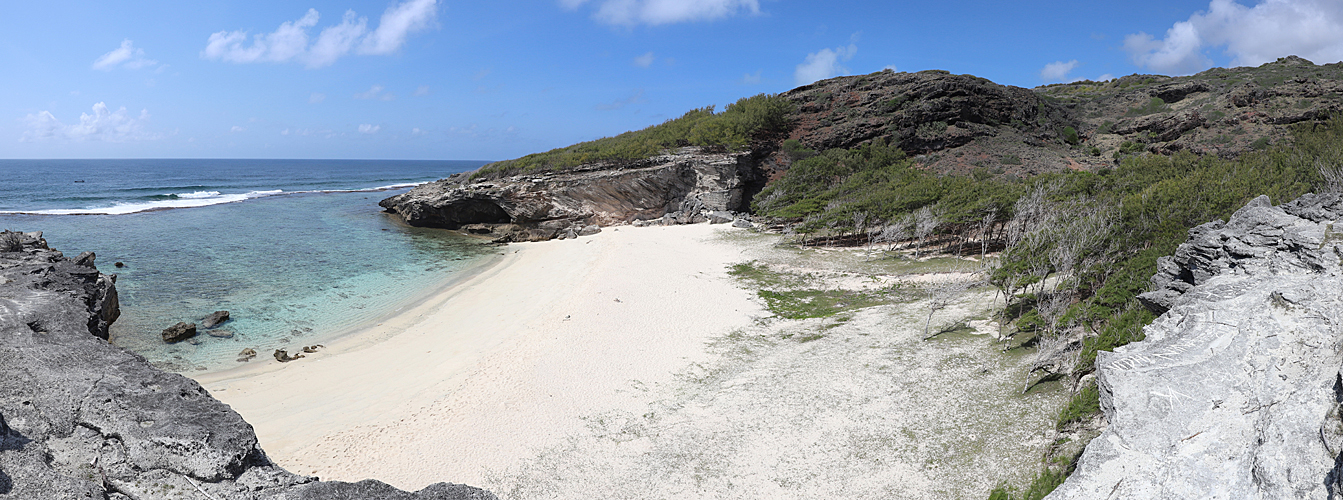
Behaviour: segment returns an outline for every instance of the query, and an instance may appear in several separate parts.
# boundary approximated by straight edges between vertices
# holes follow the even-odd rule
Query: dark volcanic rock
[[[1260,499],[1335,498],[1343,488],[1343,371],[1343,200],[1343,194],[1309,195],[1275,208],[1262,196],[1236,212],[1227,222],[1215,222],[1196,227],[1172,258],[1162,258],[1154,292],[1141,295],[1146,305],[1165,313],[1143,330],[1147,339],[1099,354],[1096,363],[1100,402],[1109,427],[1088,444],[1073,474],[1048,499],[1256,498]]]
[[[230,315],[229,311],[217,311],[206,317],[202,322],[202,326],[206,328],[212,328],[229,320],[230,319]]]
[[[19,251],[0,254],[0,497],[26,500],[204,498],[239,500],[360,498],[375,499],[493,499],[487,491],[442,482],[415,493],[402,492],[379,482],[331,483],[293,474],[271,463],[259,447],[251,425],[189,378],[155,369],[141,357],[99,339],[119,313],[113,280],[46,248],[40,237],[27,241]]]
[[[197,333],[196,323],[179,322],[162,331],[162,338],[164,342],[173,343],[188,339],[194,337]]]

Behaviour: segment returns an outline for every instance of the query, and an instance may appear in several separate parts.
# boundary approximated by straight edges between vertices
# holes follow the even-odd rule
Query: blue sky
[[[1024,87],[1082,78],[1099,79],[1136,73],[1188,74],[1214,66],[1255,65],[1294,53],[1320,64],[1343,60],[1343,0],[1146,0],[1122,2],[946,0],[801,2],[785,0],[552,0],[493,2],[442,0],[384,0],[229,2],[56,2],[11,2],[0,17],[0,96],[0,158],[279,158],[504,159],[649,126],[705,105],[722,106],[744,96],[785,91],[819,78],[882,71],[950,70]]]

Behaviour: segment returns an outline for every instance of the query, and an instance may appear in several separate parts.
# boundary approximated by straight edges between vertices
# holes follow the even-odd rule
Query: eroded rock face
[[[119,314],[113,277],[97,272],[91,255],[76,262],[50,250],[38,234],[25,240],[19,251],[0,252],[0,498],[29,499],[122,499],[203,498],[202,491],[217,499],[310,499],[343,498],[398,499],[495,498],[486,491],[442,483],[411,494],[374,481],[355,483],[319,482],[316,478],[294,475],[271,463],[258,445],[252,427],[226,405],[213,398],[193,380],[153,368],[143,358],[105,342],[106,328]]]
[[[1146,340],[1100,354],[1097,363],[1102,408],[1110,425],[1088,445],[1074,474],[1049,499],[1259,498],[1263,499],[1336,498],[1342,491],[1343,420],[1339,417],[1343,395],[1343,223],[1343,195],[1309,195],[1275,208],[1262,196],[1235,213],[1228,221],[1199,225],[1172,258],[1163,259],[1154,282],[1158,290],[1142,295],[1145,304],[1165,313],[1145,329]]]
[[[380,205],[412,225],[453,229],[474,224],[514,225],[499,231],[511,235],[513,241],[545,240],[553,238],[572,227],[577,231],[585,226],[626,223],[638,219],[652,219],[675,211],[739,210],[743,208],[743,189],[749,168],[742,163],[746,155],[707,153],[685,147],[674,154],[664,155],[627,167],[600,166],[561,173],[526,174],[476,183],[469,182],[464,174],[419,186],[406,193],[381,200]]]

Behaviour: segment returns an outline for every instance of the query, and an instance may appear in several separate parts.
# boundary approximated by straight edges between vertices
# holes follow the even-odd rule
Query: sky
[[[518,0],[514,1],[396,0],[182,2],[178,1],[88,2],[7,2],[0,24],[0,158],[212,158],[505,159],[647,127],[711,104],[718,110],[744,96],[781,92],[825,78],[883,71],[947,70],[1026,88],[1081,79],[1101,80],[1135,73],[1185,75],[1214,67],[1253,66],[1294,54],[1321,64],[1343,61],[1343,0],[1135,0],[1119,2],[1032,0],[911,0],[802,2],[791,0]]]

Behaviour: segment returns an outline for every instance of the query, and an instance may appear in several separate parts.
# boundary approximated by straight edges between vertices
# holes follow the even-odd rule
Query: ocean
[[[70,256],[93,250],[99,270],[116,274],[122,314],[111,330],[111,342],[140,354],[162,369],[179,372],[215,371],[236,366],[239,352],[249,347],[259,354],[251,363],[270,362],[274,349],[295,351],[305,345],[320,344],[409,305],[498,251],[478,239],[443,230],[408,227],[382,211],[377,202],[419,184],[477,168],[485,161],[274,160],[154,159],[150,160],[0,160],[0,229],[43,232],[50,246]],[[232,318],[209,334],[204,329],[191,341],[164,344],[160,331],[180,321],[197,322],[216,310],[229,310]]]

